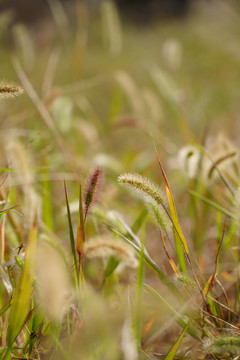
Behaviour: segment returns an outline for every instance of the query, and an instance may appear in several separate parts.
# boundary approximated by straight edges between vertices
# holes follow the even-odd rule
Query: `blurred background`
[[[185,16],[188,12],[192,4],[190,0],[139,0],[140,1],[115,0],[116,5],[120,11],[126,18],[143,23],[147,23],[152,20],[158,20],[162,18],[177,17]],[[25,21],[32,22],[48,14],[48,0],[20,0],[22,1],[14,0],[2,0],[0,10],[9,9],[13,9],[15,13],[15,19]],[[90,7],[96,6],[100,6],[100,3],[104,0],[81,0],[82,3]],[[66,5],[72,5],[73,1],[69,0],[60,0]]]

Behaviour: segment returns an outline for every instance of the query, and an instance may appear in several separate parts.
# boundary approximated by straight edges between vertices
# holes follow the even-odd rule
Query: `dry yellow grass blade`
[[[159,157],[154,139],[152,137],[158,162],[160,169],[164,179],[167,196],[170,210],[172,224],[174,229],[176,249],[177,254],[180,267],[183,272],[187,273],[187,268],[184,256],[184,252],[187,256],[188,259],[189,257],[189,252],[187,244],[184,236],[182,232],[180,224],[178,218],[172,194],[169,183],[167,179],[166,175]]]
[[[174,261],[171,257],[167,250],[164,238],[161,230],[160,227],[159,227],[161,238],[163,245],[164,249],[170,264],[175,274],[179,274],[180,273]]]

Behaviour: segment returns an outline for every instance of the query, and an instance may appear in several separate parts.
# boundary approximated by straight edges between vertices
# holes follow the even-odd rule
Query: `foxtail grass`
[[[7,98],[15,97],[20,95],[23,94],[24,91],[23,88],[17,85],[9,83],[1,82],[0,83],[0,99]]]
[[[84,187],[84,222],[90,210],[97,201],[98,201],[103,179],[103,169],[99,167],[95,167],[90,173]]]
[[[121,261],[123,265],[133,268],[136,268],[138,263],[134,250],[128,245],[124,241],[105,236],[97,236],[85,242],[84,247],[84,253],[86,257],[91,258],[108,258],[112,255]]]
[[[141,196],[147,201],[154,200],[158,205],[162,205],[164,204],[163,195],[161,194],[161,190],[152,182],[147,178],[140,175],[138,174],[126,173],[124,174],[123,174],[118,177],[118,181],[129,189],[134,191]]]
[[[206,341],[205,346],[205,347],[208,353],[209,352],[216,354],[223,354],[223,353],[227,354],[240,355],[240,338],[236,336],[218,336],[220,337],[215,337],[210,340]]]

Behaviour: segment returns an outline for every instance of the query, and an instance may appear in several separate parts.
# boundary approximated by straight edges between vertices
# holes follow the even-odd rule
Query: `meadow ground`
[[[169,20],[143,27],[121,21],[113,3],[105,1],[99,9],[90,12],[80,1],[67,10],[57,1],[49,1],[52,15],[33,27],[17,24],[9,28],[11,13],[0,13],[0,40],[1,75],[0,94],[1,199],[0,222],[0,359],[82,359],[86,360],[189,359],[240,359],[239,318],[239,226],[240,190],[239,146],[240,12],[231,3],[218,0],[198,7],[184,20]]]

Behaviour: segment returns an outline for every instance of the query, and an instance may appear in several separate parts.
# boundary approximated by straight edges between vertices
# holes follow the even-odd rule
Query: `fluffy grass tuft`
[[[106,236],[98,236],[91,239],[85,243],[84,248],[84,252],[87,258],[108,258],[112,255],[122,262],[122,264],[128,267],[133,268],[137,268],[138,262],[136,256],[132,248],[123,241],[118,239],[114,239]]]

